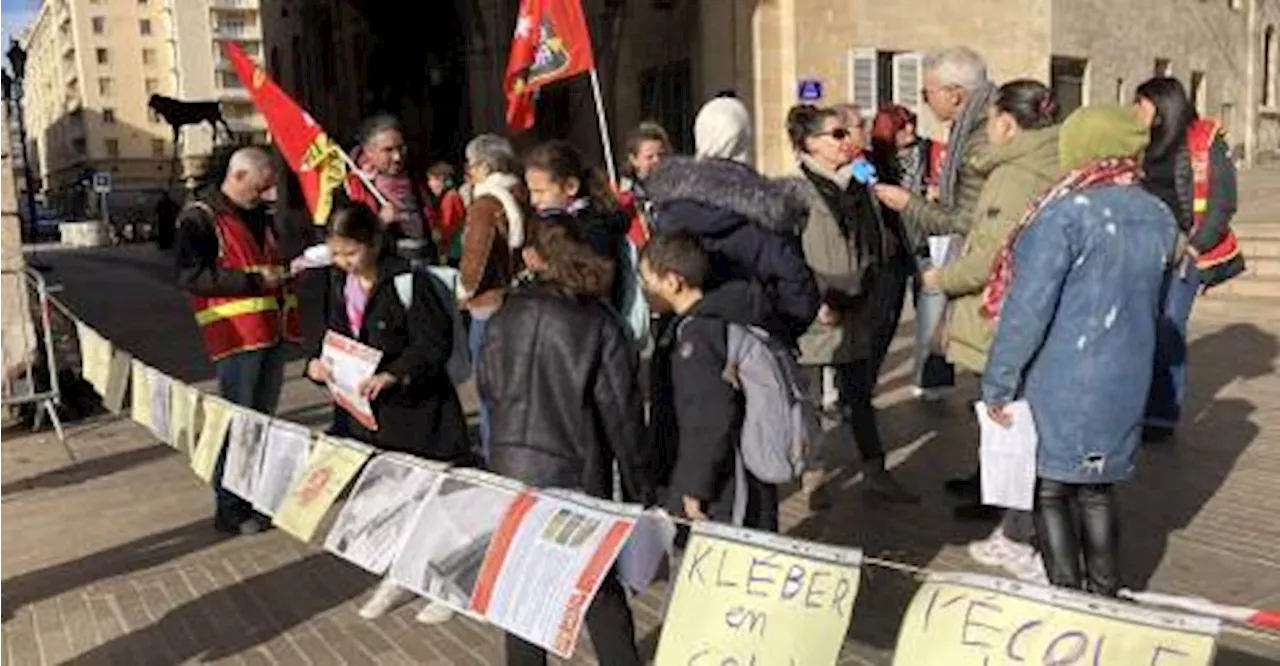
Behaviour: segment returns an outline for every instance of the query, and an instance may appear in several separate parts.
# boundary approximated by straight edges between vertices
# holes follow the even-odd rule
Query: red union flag
[[[265,120],[273,142],[291,168],[298,176],[313,222],[318,225],[325,224],[332,208],[334,191],[345,184],[349,187],[364,187],[355,178],[349,178],[341,147],[329,137],[314,119],[273,81],[266,74],[261,67],[255,65],[236,42],[225,42],[225,51],[239,78],[249,91],[255,105]]]
[[[590,37],[580,0],[521,0],[519,11],[504,81],[508,104],[506,118],[508,126],[517,131],[527,130],[533,126],[535,118],[534,92],[542,86],[589,71],[595,66]]]

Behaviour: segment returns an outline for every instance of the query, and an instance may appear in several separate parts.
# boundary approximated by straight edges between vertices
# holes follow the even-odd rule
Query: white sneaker
[[[1004,564],[1003,568],[1021,581],[1047,586],[1049,583],[1046,570],[1041,555],[1033,551],[1028,557],[1015,559]]]
[[[415,621],[421,624],[428,625],[435,625],[447,622],[455,615],[454,611],[442,604],[436,603],[428,600],[421,610],[415,615]]]
[[[914,398],[926,402],[937,402],[942,400],[943,396],[940,390],[931,388],[924,388],[917,386],[912,386],[912,393]]]
[[[379,618],[398,607],[412,600],[412,593],[396,584],[388,578],[382,580],[377,586],[369,599],[358,611],[360,617],[367,620],[371,620]]]
[[[971,558],[983,565],[994,568],[1004,567],[1010,562],[1023,558],[1029,557],[1035,554],[1031,546],[1017,543],[1005,537],[1001,528],[997,527],[987,539],[973,542],[968,545],[968,552]]]

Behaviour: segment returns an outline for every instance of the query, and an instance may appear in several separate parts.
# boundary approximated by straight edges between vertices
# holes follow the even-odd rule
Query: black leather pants
[[[1116,596],[1119,588],[1118,565],[1118,512],[1115,505],[1112,484],[1071,484],[1039,479],[1034,515],[1037,537],[1049,580],[1053,585],[1078,589],[1105,596]]]

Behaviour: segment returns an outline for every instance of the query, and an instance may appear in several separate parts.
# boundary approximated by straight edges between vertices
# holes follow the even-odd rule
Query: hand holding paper
[[[980,459],[982,504],[1020,510],[1032,510],[1037,475],[1036,452],[1038,440],[1033,415],[1027,401],[1016,401],[1011,403],[990,405],[980,402],[975,405],[981,431]]]

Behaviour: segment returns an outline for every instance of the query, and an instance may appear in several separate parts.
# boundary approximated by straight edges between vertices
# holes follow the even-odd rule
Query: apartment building
[[[222,113],[238,142],[264,143],[267,139],[265,124],[224,54],[224,43],[237,42],[251,58],[260,58],[262,53],[262,33],[258,0],[164,0],[175,71],[175,98],[192,101],[217,99],[221,104]],[[193,185],[209,168],[215,145],[213,132],[205,125],[184,129],[181,143],[182,173],[188,185]],[[221,135],[217,139],[222,143],[227,143],[226,137]]]
[[[678,147],[688,149],[693,114],[704,99],[730,89],[755,110],[757,163],[775,174],[792,167],[783,125],[787,109],[798,101],[800,83],[821,85],[821,103],[855,102],[869,110],[893,101],[918,110],[927,130],[942,132],[920,100],[922,54],[946,46],[963,43],[985,54],[996,82],[1029,76],[1053,85],[1067,109],[1095,100],[1129,100],[1138,84],[1158,72],[1180,77],[1205,113],[1222,117],[1241,156],[1248,158],[1280,150],[1280,111],[1276,110],[1280,0],[901,0],[894,3],[847,0],[582,0],[594,42],[615,146],[641,118],[657,118],[676,135]],[[269,70],[334,133],[346,135],[360,116],[378,110],[393,110],[409,121],[423,149],[456,159],[459,145],[477,131],[504,131],[502,79],[517,3],[507,0],[441,0],[430,5],[431,21],[407,23],[393,4],[361,0],[261,0]],[[596,148],[596,122],[585,77],[546,88],[539,104],[539,123],[531,137],[566,136],[589,150]]]
[[[97,215],[97,199],[89,190],[89,178],[94,171],[112,171],[114,188],[109,202],[113,213],[148,212],[168,187],[196,180],[214,146],[212,131],[207,125],[184,128],[179,141],[179,160],[175,171],[173,129],[146,105],[152,93],[193,101],[219,99],[232,126],[261,141],[265,135],[245,94],[219,78],[219,42],[234,33],[243,39],[247,50],[259,48],[256,4],[242,0],[46,0],[19,40],[28,53],[24,109],[29,137],[36,150],[31,162],[39,167],[38,181],[49,208],[70,216]]]

